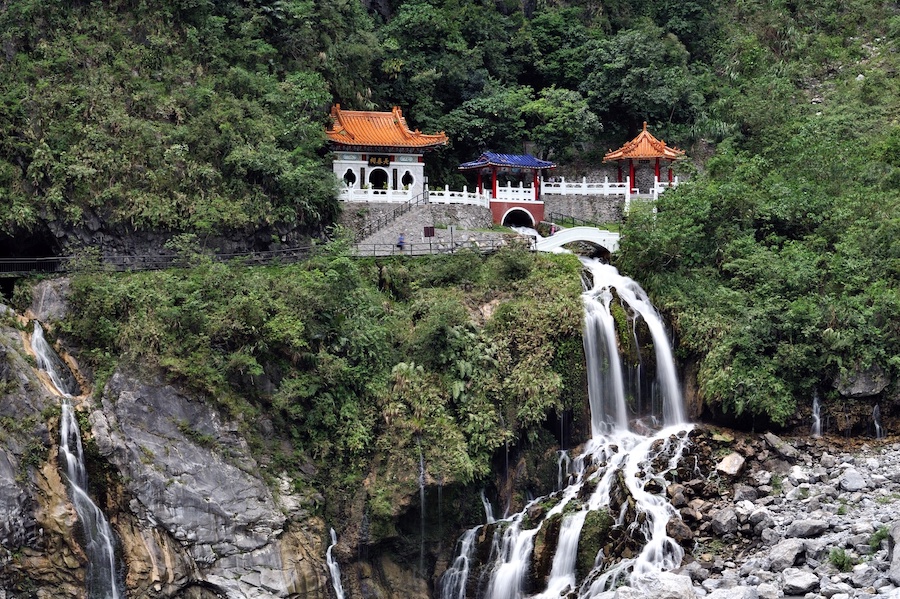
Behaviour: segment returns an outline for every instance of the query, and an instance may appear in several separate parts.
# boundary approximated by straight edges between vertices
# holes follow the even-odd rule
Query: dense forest
[[[694,365],[698,395],[717,411],[784,426],[816,392],[841,411],[840,385],[863,372],[890,382],[900,379],[900,201],[900,7],[893,1],[734,0],[730,2],[651,0],[522,1],[388,0],[367,6],[355,0],[224,0],[108,1],[21,0],[0,6],[0,227],[9,236],[38,231],[50,222],[78,224],[91,216],[140,230],[225,234],[276,222],[328,227],[339,211],[322,132],[331,103],[363,110],[400,105],[413,128],[447,132],[452,142],[430,161],[432,182],[457,184],[456,165],[484,150],[519,151],[526,145],[564,165],[590,165],[647,121],[659,137],[686,149],[692,159],[679,166],[691,182],[663,195],[654,212],[635,210],[623,225],[623,249],[614,259],[621,270],[641,281],[671,320],[681,361]],[[438,275],[364,266],[334,260],[290,274],[303,295],[278,294],[262,273],[175,274],[75,282],[88,319],[68,326],[102,373],[112,349],[139,359],[146,352],[172,375],[221,398],[223,387],[246,391],[245,375],[262,376],[270,352],[307,374],[284,376],[270,401],[282,410],[288,426],[319,431],[304,442],[310,451],[323,451],[340,438],[349,460],[363,460],[377,442],[376,412],[360,411],[348,398],[376,396],[390,386],[397,401],[420,401],[405,388],[444,389],[456,401],[453,426],[432,433],[468,444],[450,470],[466,481],[487,471],[489,453],[513,434],[496,423],[459,420],[498,417],[466,403],[467,369],[493,354],[467,357],[468,343],[434,354],[434,334],[468,335],[463,301],[455,295],[430,297],[425,282]],[[364,295],[381,281],[381,293],[400,293],[414,325],[403,341],[368,335],[365,314],[384,300]],[[560,396],[561,380],[522,380],[515,397],[549,399],[519,406],[526,424],[514,434],[531,435]],[[189,323],[185,306],[224,311],[220,316],[165,332],[134,299],[152,293],[167,294],[147,301]],[[514,280],[531,276],[531,261],[512,253],[493,266]],[[358,298],[360,312],[344,317],[329,296]],[[511,384],[524,370],[495,379]],[[897,401],[896,382],[882,396]],[[414,354],[425,371],[402,360]],[[239,322],[240,310],[259,317]]]

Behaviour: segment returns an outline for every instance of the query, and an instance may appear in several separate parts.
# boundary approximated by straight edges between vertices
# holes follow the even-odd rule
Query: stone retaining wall
[[[487,208],[469,205],[427,204],[416,208],[398,218],[403,223],[401,228],[409,234],[419,235],[427,225],[442,227],[453,225],[460,229],[472,229],[489,228],[492,223],[491,211]],[[339,220],[340,224],[355,231],[360,229],[369,222],[400,207],[402,204],[374,203],[348,203],[342,203],[343,211]],[[389,224],[388,228],[395,229]]]
[[[550,213],[554,212],[598,223],[621,223],[624,218],[624,207],[625,201],[624,196],[604,196],[600,195],[564,196],[544,195],[545,212],[549,217]]]

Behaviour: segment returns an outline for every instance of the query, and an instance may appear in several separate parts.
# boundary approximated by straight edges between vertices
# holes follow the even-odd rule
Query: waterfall
[[[69,400],[65,398],[62,403],[60,455],[64,462],[74,505],[84,532],[85,540],[85,552],[88,558],[87,577],[88,598],[93,599],[120,599],[116,574],[113,534],[108,522],[103,514],[87,493],[87,477],[84,464],[82,444],[78,426],[74,411]]]
[[[119,599],[122,595],[119,589],[115,561],[113,532],[105,516],[88,494],[87,476],[79,427],[70,398],[80,393],[80,388],[74,376],[62,360],[45,340],[42,327],[35,321],[31,344],[39,367],[46,372],[54,387],[63,397],[61,406],[59,455],[65,466],[65,473],[70,489],[72,501],[84,534],[84,549],[88,560],[86,575],[88,599]]]
[[[45,339],[43,329],[39,322],[35,320],[31,343],[32,348],[39,368],[46,373],[56,390],[62,395],[66,397],[76,396],[80,394],[81,390],[72,372]]]
[[[337,538],[335,530],[330,528],[331,543],[326,551],[326,563],[331,577],[334,590],[337,599],[344,599],[345,596],[341,580],[341,575],[339,566],[333,556],[333,549],[337,543]]]
[[[487,524],[491,524],[495,522],[492,505],[486,496],[484,490],[480,491],[480,497],[484,508],[485,514],[485,520]]]
[[[821,437],[822,432],[821,421],[821,408],[818,393],[814,393],[813,397],[812,412],[812,416],[811,435],[815,438]]]
[[[456,558],[441,578],[439,585],[439,591],[438,598],[443,599],[465,599],[466,585],[469,573],[469,568],[475,547],[475,540],[478,530],[482,527],[478,526],[466,531],[458,541],[456,553]]]
[[[872,413],[873,422],[875,429],[875,435],[876,439],[884,438],[884,434],[881,422],[880,409],[879,404],[876,404],[873,409],[873,415]]]
[[[616,291],[618,297],[643,319],[651,335],[655,352],[657,371],[657,381],[662,399],[664,426],[671,426],[685,423],[687,419],[670,344],[662,319],[651,303],[646,293],[635,281],[618,273],[616,269],[610,265],[595,261],[582,260],[593,277],[593,287],[585,292],[586,311],[600,312],[596,299],[599,295],[602,301],[604,318],[613,321],[609,310],[612,288]],[[613,339],[606,342],[613,348],[618,363],[618,355],[615,346],[615,329],[605,329],[605,333],[613,332]],[[616,421],[620,429],[627,429],[627,422]],[[615,375],[621,385],[621,365]],[[593,369],[600,364],[591,362],[588,357],[588,365]],[[585,345],[588,344],[589,331],[586,325]],[[624,391],[615,389],[617,403],[619,392],[624,396]]]
[[[425,468],[424,457],[420,445],[419,450],[420,455],[419,472],[419,476],[420,514],[420,543],[419,566],[419,571],[424,577],[424,555],[425,533]]]
[[[559,457],[557,465],[557,490],[562,490],[567,483],[569,474],[569,468],[571,461],[567,452],[560,450],[559,452]]]
[[[495,548],[486,572],[489,576],[484,599],[519,599],[524,596],[546,599],[571,596],[587,599],[623,583],[639,586],[644,577],[679,566],[685,551],[665,532],[669,520],[681,517],[665,498],[666,472],[676,469],[688,442],[686,414],[669,341],[660,316],[641,287],[609,265],[585,260],[586,288],[582,296],[585,308],[584,347],[587,364],[592,435],[580,455],[570,458],[562,451],[558,462],[558,482],[561,489],[552,495],[558,502],[536,523],[525,518],[532,503],[523,511],[501,521],[495,531]],[[629,430],[630,411],[626,401],[626,382],[618,349],[615,321],[610,307],[618,300],[631,316],[644,322],[653,340],[657,375],[654,389],[660,401],[650,403],[659,407],[663,429],[647,437]],[[639,546],[632,557],[608,564],[602,553],[594,557],[594,569],[579,583],[576,579],[576,564],[581,533],[590,512],[604,509],[615,524]],[[548,518],[556,516],[561,519],[552,566],[546,581],[532,581],[543,588],[536,593],[525,587],[535,538]],[[464,584],[455,584],[452,594],[442,593],[442,599],[464,599]],[[462,551],[450,571],[459,577]],[[459,547],[471,552],[472,548],[460,540]],[[625,492],[635,501],[617,499]]]

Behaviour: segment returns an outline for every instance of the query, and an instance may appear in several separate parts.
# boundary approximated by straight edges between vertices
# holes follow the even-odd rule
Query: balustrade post
[[[624,210],[626,214],[628,213],[630,208],[631,194],[631,180],[630,176],[626,176],[625,204],[625,208]]]

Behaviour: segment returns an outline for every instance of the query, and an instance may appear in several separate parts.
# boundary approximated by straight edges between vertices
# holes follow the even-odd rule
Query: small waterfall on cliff
[[[480,493],[480,497],[484,508],[485,514],[485,520],[487,524],[491,524],[495,522],[495,519],[493,513],[493,508],[490,502],[487,498],[483,489]]]
[[[60,457],[65,465],[65,474],[70,486],[71,498],[84,533],[85,553],[88,559],[86,580],[89,599],[119,599],[121,595],[117,579],[113,532],[103,513],[87,494],[87,476],[80,432],[74,409],[70,401],[71,397],[80,393],[80,388],[73,374],[46,341],[40,324],[35,320],[31,344],[39,367],[46,372],[56,390],[62,395],[60,426]]]
[[[876,404],[873,409],[873,414],[872,416],[875,429],[875,435],[876,439],[884,438],[884,433],[881,422],[880,408],[879,404]]]
[[[504,520],[495,528],[492,555],[484,575],[489,578],[477,595],[486,599],[518,599],[524,596],[551,599],[573,595],[586,599],[623,582],[639,586],[643,577],[679,566],[685,551],[666,532],[668,521],[681,517],[665,498],[666,472],[676,469],[688,441],[685,411],[670,346],[661,318],[637,283],[619,274],[614,267],[594,261],[584,261],[586,270],[584,348],[587,364],[592,436],[574,459],[560,457],[558,475],[561,491],[530,502],[523,511]],[[642,319],[653,341],[657,378],[653,392],[659,395],[660,419],[664,428],[649,437],[629,431],[629,419],[640,414],[633,413],[626,400],[626,385],[618,348],[615,319],[611,308],[615,300],[633,317]],[[592,555],[594,567],[589,573],[582,572],[580,585],[576,578],[580,537],[589,517],[597,518],[597,512],[605,513],[609,521],[634,541],[632,556],[615,561],[614,556]],[[534,540],[546,522],[559,518],[559,530],[552,565],[545,581],[533,581],[544,590],[534,593],[525,587],[534,548]],[[464,599],[466,582],[461,568],[456,566],[462,552],[444,578],[453,570],[453,589],[442,586],[441,599]],[[470,553],[474,550],[461,541],[459,546]],[[463,535],[475,537],[477,528]]]
[[[821,408],[818,393],[814,393],[812,408],[812,416],[811,435],[815,438],[821,437],[822,432],[821,419]]]
[[[48,343],[45,338],[43,329],[39,322],[35,320],[31,343],[32,351],[34,352],[38,367],[46,373],[56,390],[65,397],[80,395],[81,391],[75,377],[59,356]]]
[[[344,599],[345,596],[341,580],[341,575],[339,566],[333,556],[333,549],[337,543],[337,538],[335,530],[330,528],[331,543],[326,551],[326,563],[331,577],[334,590],[337,599]]]

